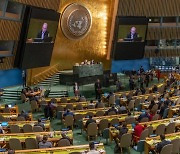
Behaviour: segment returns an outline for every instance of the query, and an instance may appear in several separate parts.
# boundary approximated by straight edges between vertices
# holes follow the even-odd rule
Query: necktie
[[[41,38],[44,39],[44,32],[42,32],[42,34]]]
[[[133,39],[133,34],[131,34],[131,39]]]

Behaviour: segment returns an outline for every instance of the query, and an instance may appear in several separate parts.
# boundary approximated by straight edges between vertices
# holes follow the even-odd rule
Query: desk
[[[100,120],[105,119],[106,119],[110,122],[112,119],[117,118],[119,119],[119,122],[121,122],[125,121],[125,118],[129,115],[125,114],[117,114],[117,115],[103,116],[97,117],[93,117],[94,120],[96,120],[96,123],[99,124]],[[132,116],[133,116],[137,119],[141,113],[142,112],[135,112],[134,116],[133,114]],[[85,129],[86,120],[87,122],[88,118],[83,118],[83,125]]]
[[[79,78],[92,76],[103,75],[103,65],[101,64],[94,64],[90,65],[85,65],[77,66],[73,66],[73,74],[77,74],[79,77]]]
[[[5,118],[9,119],[13,121],[17,121],[18,113],[0,113],[0,117],[1,116]],[[29,117],[29,121],[31,121],[33,118],[32,113],[28,113]]]
[[[152,121],[140,123],[140,124],[144,126],[145,124],[147,127],[151,125],[153,128],[153,130],[157,130],[155,129],[161,124],[165,124],[166,127],[170,122],[171,120],[171,118],[167,118],[169,119],[164,119],[160,120]],[[110,127],[110,141],[111,141],[118,136],[119,132],[120,131],[113,127]],[[177,119],[176,117],[175,125],[176,127],[180,127],[180,117],[178,117]],[[128,124],[130,125],[127,125],[128,129],[128,133],[133,133],[134,129],[133,130],[132,125]]]
[[[25,124],[29,124],[33,126],[38,122],[36,121],[9,121],[8,124],[8,126],[6,127],[3,127],[3,130],[5,130],[5,132],[9,132],[9,127],[7,127],[10,125],[18,125],[20,128],[21,130]],[[45,129],[46,131],[50,131],[50,121],[48,120],[44,123]]]
[[[160,136],[158,136],[156,137],[146,138],[145,145],[145,154],[149,154],[149,153],[151,149],[155,149],[156,144],[162,141],[160,141]],[[180,132],[176,132],[178,133],[166,134],[165,137],[166,135],[166,139],[172,140],[178,138],[180,138]]]
[[[15,153],[18,154],[40,154],[38,153],[45,154],[68,154],[72,152],[81,152],[88,151],[89,149],[89,145],[77,145],[79,146],[74,146],[62,147],[50,148],[44,149],[40,149],[24,150],[16,150]],[[105,150],[104,146],[101,142],[100,144],[97,144],[97,150],[98,150],[102,153],[100,154],[104,154],[106,153]]]
[[[14,113],[18,113],[18,106],[14,105],[16,106],[10,107],[9,106],[10,112]],[[2,114],[5,107],[5,105],[1,105],[3,106],[0,106],[0,114],[2,111]]]
[[[8,143],[11,138],[15,138],[19,139],[21,143],[24,143],[26,138],[35,138],[35,139],[39,136],[43,137],[43,135],[45,135],[49,136],[48,141],[49,141],[55,144],[56,143],[62,138],[61,133],[64,132],[65,132],[65,133],[73,142],[73,134],[72,130],[68,130],[70,131],[62,131],[46,132],[38,132],[28,133],[24,133],[8,134],[0,134],[0,145],[3,146]]]
[[[71,100],[74,100],[76,103],[79,99],[79,97],[63,97],[67,99],[67,102],[71,102]],[[57,103],[62,103],[61,100],[61,98],[46,98],[45,99],[46,102],[50,102],[51,100],[52,99],[56,99],[57,101]]]

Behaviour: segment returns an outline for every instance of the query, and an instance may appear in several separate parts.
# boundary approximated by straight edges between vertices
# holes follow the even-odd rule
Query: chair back
[[[98,104],[97,107],[98,108],[104,108],[104,103],[102,102]]]
[[[97,124],[93,122],[94,123],[90,123],[87,127],[87,135],[90,136],[97,136],[98,133],[97,128]]]
[[[155,121],[159,119],[159,114],[155,114],[152,118],[152,121]]]
[[[13,150],[22,150],[22,146],[20,140],[15,138],[11,138],[9,141],[9,148]]]
[[[58,147],[63,147],[70,146],[71,145],[69,140],[67,139],[60,139],[58,142]]]
[[[151,101],[153,98],[154,97],[150,94],[147,99],[147,101]]]
[[[100,119],[99,126],[99,130],[100,134],[106,127],[107,129],[109,125],[109,121],[106,119],[102,119],[101,121]]]
[[[104,116],[105,112],[103,111],[97,111],[95,116],[97,117],[102,116]]]
[[[155,134],[160,135],[164,134],[165,132],[165,125],[163,124],[159,124],[161,125],[158,125],[156,129]]]
[[[116,115],[116,112],[115,111],[112,111],[108,112],[108,115]]]
[[[165,145],[162,149],[160,153],[161,154],[171,154],[172,152],[173,145],[171,144],[167,144],[169,145]]]
[[[140,140],[144,140],[148,137],[149,133],[149,131],[150,130],[146,129],[144,130],[143,130],[140,136]]]
[[[33,100],[29,103],[31,103],[31,108],[32,112],[37,111],[38,110],[38,106],[37,101]]]
[[[86,102],[86,98],[84,97],[80,97],[79,103],[80,102]]]
[[[149,125],[151,126],[149,126],[145,129],[148,129],[149,133],[148,137],[149,136],[153,134],[153,126]]]
[[[21,116],[18,116],[17,119],[17,121],[26,121],[25,117]]]
[[[131,100],[128,105],[128,110],[130,111],[134,109],[134,106],[135,100]]]
[[[58,105],[56,109],[57,113],[59,111],[64,111],[64,107],[60,105]]]
[[[140,120],[141,124],[143,122],[148,122],[149,120],[149,118],[147,117],[145,117]]]
[[[119,119],[117,118],[115,118],[110,121],[110,126],[117,124],[119,124]]]
[[[127,148],[131,146],[132,135],[128,133],[127,134],[123,134],[121,137],[120,146],[122,148]]]
[[[33,132],[33,130],[32,125],[28,124],[24,124],[26,125],[23,125],[23,131],[24,133]]]
[[[43,132],[44,131],[42,127],[40,126],[34,126],[33,128],[33,132]]]
[[[69,115],[65,116],[65,125],[66,127],[73,126],[74,120],[73,116],[72,115]]]
[[[20,133],[20,127],[17,125],[10,125],[10,132],[13,133]]]
[[[51,102],[53,103],[57,103],[57,99],[55,98],[51,98]]]
[[[74,108],[73,109],[73,104],[71,103],[72,104],[67,104],[66,107],[66,111],[68,109],[73,110]]]
[[[87,112],[85,115],[85,117],[90,116],[94,117],[94,113],[92,112]]]
[[[172,153],[174,154],[178,154],[180,151],[180,139],[178,138],[171,141],[171,142],[173,146]]]
[[[76,110],[83,110],[83,108],[82,104],[77,104],[76,106]]]
[[[135,117],[131,116],[130,117],[126,117],[125,120],[126,124],[130,124],[135,123],[136,119],[135,121]]]
[[[115,104],[115,95],[114,94],[110,96],[109,99],[109,106]]]
[[[175,123],[173,122],[174,123],[169,123],[167,127],[166,128],[166,129],[165,133],[168,134],[176,132],[175,131]]]
[[[157,104],[153,105],[153,106],[151,110],[152,113],[156,113],[158,109],[158,104]]]
[[[68,102],[66,97],[62,97],[61,99],[61,103],[67,103]]]
[[[71,98],[69,102],[72,103],[76,102],[76,99],[75,98]]]
[[[38,149],[38,144],[36,139],[34,138],[26,138],[25,141],[25,145],[26,149]]]
[[[76,114],[74,117],[74,119],[75,123],[76,123],[81,120],[82,120],[84,116],[81,114]]]
[[[95,109],[95,105],[88,105],[87,108],[90,109]]]
[[[134,107],[138,108],[141,102],[141,100],[142,99],[139,98],[135,99],[134,103]]]

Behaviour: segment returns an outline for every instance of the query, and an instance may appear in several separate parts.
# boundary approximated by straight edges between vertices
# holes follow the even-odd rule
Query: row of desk
[[[89,150],[89,145],[79,145],[75,146],[61,147],[52,148],[42,149],[23,150],[16,150],[15,153],[18,154],[40,154],[38,153],[45,154],[70,154],[74,152],[78,152],[84,154],[88,152]],[[101,143],[96,145],[97,149],[100,153],[100,154],[104,154],[106,153],[105,150],[104,145]]]

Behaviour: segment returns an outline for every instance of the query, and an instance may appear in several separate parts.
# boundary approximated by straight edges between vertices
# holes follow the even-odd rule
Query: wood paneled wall
[[[7,20],[0,19],[0,40],[12,40],[16,41],[14,51],[13,50],[14,55],[15,55],[17,48],[17,46],[21,29],[22,22],[19,21]],[[57,11],[59,8],[59,6],[60,0],[13,0],[13,1],[19,2],[24,4],[36,6],[44,8],[52,9]],[[11,57],[7,57],[3,59],[4,62],[0,64],[0,69],[2,70],[11,69],[13,68],[15,56]]]
[[[145,16],[149,17],[156,16],[179,16],[180,14],[180,1],[178,0],[119,0],[119,8],[118,15],[125,16]]]
[[[14,1],[22,3],[28,5],[29,5],[45,8],[52,9],[57,11],[59,8],[59,6],[60,0],[12,0]]]
[[[122,16],[137,16],[156,17],[162,17],[175,16],[179,16],[180,14],[180,0],[119,0],[119,6],[117,15]],[[172,27],[159,27],[161,26],[153,27],[148,26],[147,39],[148,40],[156,40],[165,39],[169,40],[174,39],[180,39],[180,27],[175,27],[177,26],[172,25]],[[155,53],[155,48],[151,48],[153,49],[146,49],[145,53],[145,57],[159,57],[157,56],[163,57],[163,56],[167,57],[176,56],[180,56],[180,49],[176,48],[166,49],[160,49],[158,54]]]
[[[166,39],[170,39],[168,40],[175,39],[180,39],[180,27],[149,27],[148,30],[147,36],[147,40],[153,40]]]

